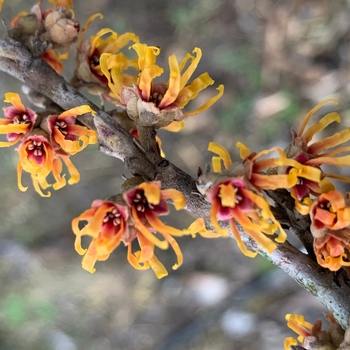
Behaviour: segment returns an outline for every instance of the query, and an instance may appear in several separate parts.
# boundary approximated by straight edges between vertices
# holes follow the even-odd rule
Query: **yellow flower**
[[[341,120],[338,114],[334,112],[328,114],[323,117],[317,122],[306,129],[306,126],[313,114],[317,111],[324,105],[329,102],[337,103],[337,101],[332,99],[327,99],[316,106],[307,114],[300,128],[298,133],[292,130],[293,139],[291,144],[285,151],[287,157],[295,160],[299,166],[299,170],[293,166],[286,169],[286,173],[295,173],[298,178],[298,183],[291,190],[291,195],[295,200],[296,207],[299,212],[304,215],[308,214],[312,202],[310,198],[310,194],[317,196],[322,193],[334,190],[334,187],[328,178],[333,178],[345,181],[350,182],[350,178],[330,173],[326,173],[321,170],[321,165],[327,165],[346,166],[350,165],[350,155],[336,157],[339,153],[350,152],[350,146],[341,147],[328,151],[329,149],[341,145],[350,140],[350,127],[344,130],[321,140],[311,143],[312,138],[318,133],[325,129],[328,125],[334,122],[340,122]],[[302,164],[303,168],[300,168],[300,164]]]
[[[190,83],[188,83],[198,64],[202,55],[201,49],[197,48],[193,50],[195,57],[188,53],[179,65],[175,55],[169,56],[169,61],[170,75],[167,83],[154,83],[154,79],[163,73],[163,69],[156,65],[156,57],[160,52],[160,48],[139,43],[135,43],[132,47],[136,52],[138,56],[138,68],[140,72],[138,76],[136,87],[129,87],[123,84],[120,80],[116,82],[112,77],[113,68],[113,64],[106,65],[102,70],[108,80],[108,84],[116,99],[119,100],[119,104],[126,108],[130,117],[134,120],[137,125],[158,127],[167,127],[172,130],[183,128],[182,120],[186,117],[193,116],[204,111],[214,104],[222,95],[224,90],[223,85],[218,86],[219,93],[210,99],[203,105],[194,111],[184,113],[183,109],[190,101],[197,97],[198,93],[214,83],[208,73],[204,73],[195,79]],[[190,63],[186,69],[186,66],[190,60]]]
[[[102,18],[102,14],[95,14],[89,18],[79,36],[78,43],[78,47],[77,66],[75,70],[75,76],[73,79],[74,84],[78,86],[82,85],[86,85],[91,93],[100,95],[103,97],[112,98],[108,95],[112,95],[107,85],[108,81],[103,71],[103,67],[112,65],[118,67],[117,72],[114,70],[112,74],[112,79],[124,81],[125,83],[132,84],[136,82],[136,77],[121,72],[131,67],[137,69],[137,60],[129,60],[126,55],[119,51],[123,49],[130,41],[135,43],[139,42],[139,38],[133,33],[125,33],[120,35],[108,28],[101,29],[96,35],[91,37],[87,42],[83,43],[83,36],[93,20],[98,17]]]

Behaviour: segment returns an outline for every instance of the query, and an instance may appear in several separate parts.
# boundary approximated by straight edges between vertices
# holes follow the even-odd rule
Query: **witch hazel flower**
[[[281,168],[280,172],[295,173],[298,178],[298,182],[290,191],[291,195],[295,200],[296,209],[303,215],[308,214],[312,203],[311,195],[315,196],[335,189],[333,184],[328,180],[331,178],[349,182],[350,178],[331,173],[327,173],[322,170],[322,165],[346,166],[350,165],[350,155],[338,156],[341,153],[346,153],[350,151],[350,146],[346,146],[334,148],[345,143],[350,140],[350,127],[339,132],[313,143],[311,142],[313,137],[322,131],[330,124],[342,121],[337,113],[333,112],[326,115],[317,122],[306,128],[311,117],[324,105],[329,102],[337,104],[337,100],[327,99],[316,106],[307,114],[298,132],[292,130],[293,141],[285,151],[286,157],[295,160],[300,167],[300,164],[307,166],[298,169],[293,166],[285,168]]]
[[[0,134],[6,134],[8,142],[0,142],[0,147],[7,147],[11,146],[15,144],[22,139],[31,132],[34,128],[36,121],[38,117],[36,113],[32,110],[27,108],[23,105],[19,96],[17,93],[9,92],[5,94],[5,99],[4,101],[12,104],[12,106],[2,108],[4,112],[5,118],[0,118]]]
[[[288,327],[298,334],[297,339],[290,337],[286,338],[284,342],[284,350],[291,350],[297,348],[315,350],[319,349],[326,350],[338,350],[344,340],[344,331],[334,318],[332,313],[325,315],[325,317],[329,324],[328,330],[322,330],[322,321],[318,320],[313,324],[306,321],[303,315],[293,314],[287,314],[286,317]]]
[[[104,18],[100,13],[91,16],[85,25],[79,36],[75,70],[73,80],[73,84],[78,87],[86,86],[89,92],[101,96],[101,98],[113,99],[113,95],[108,86],[108,80],[104,73],[105,66],[109,69],[113,66],[112,78],[114,82],[120,81],[126,84],[131,84],[136,83],[136,77],[123,72],[129,68],[137,69],[137,62],[136,58],[130,60],[121,50],[130,42],[135,43],[139,42],[139,38],[133,33],[125,33],[120,35],[109,28],[103,28],[95,35],[90,37],[88,41],[83,42],[83,37],[93,20],[99,17]]]
[[[62,171],[62,165],[65,164],[70,175],[68,180],[68,184],[76,184],[80,179],[80,175],[78,171],[71,161],[70,156],[84,149],[89,144],[97,143],[97,137],[96,132],[78,124],[77,121],[77,116],[87,113],[95,113],[89,106],[85,105],[74,108],[63,112],[59,115],[44,115],[48,112],[42,112],[39,116],[32,110],[25,107],[22,103],[18,94],[8,92],[5,96],[5,102],[11,102],[12,106],[4,108],[5,119],[0,119],[0,133],[7,135],[8,142],[0,142],[0,147],[8,147],[20,141],[21,142],[16,150],[19,155],[19,162],[17,166],[18,186],[21,191],[26,191],[28,188],[22,185],[22,173],[24,171],[30,174],[35,189],[42,197],[48,197],[52,194],[50,192],[44,193],[51,185],[54,190],[58,190],[66,185],[65,175],[61,175]],[[55,181],[52,185],[48,183],[47,178],[51,173]]]
[[[31,175],[32,180],[35,190],[43,197],[50,197],[52,193],[48,192],[46,194],[42,191],[52,186],[54,190],[58,190],[66,185],[65,175],[61,176],[62,168],[62,161],[67,167],[70,177],[68,181],[69,184],[74,184],[80,181],[80,174],[69,158],[69,155],[62,152],[58,155],[51,144],[49,135],[41,129],[37,128],[21,143],[17,150],[20,158],[17,168],[18,180],[18,186],[21,191],[26,191],[28,187],[24,187],[22,184],[22,174],[23,170],[27,172]],[[47,182],[47,177],[51,172],[56,182],[52,185]]]
[[[321,194],[313,203],[310,211],[311,225],[310,229],[314,239],[314,251],[319,265],[332,271],[336,271],[343,267],[350,267],[350,205],[349,196],[336,191],[329,191],[331,192]]]
[[[140,43],[135,43],[132,47],[138,55],[138,65],[139,73],[136,84],[131,87],[120,83],[115,83],[113,79],[113,65],[105,66],[103,72],[108,80],[108,84],[116,99],[117,103],[126,109],[131,119],[134,119],[136,125],[143,126],[151,126],[155,128],[166,128],[171,131],[179,131],[184,125],[183,120],[187,117],[193,116],[206,110],[210,107],[223,95],[224,89],[222,84],[216,89],[219,91],[217,95],[209,99],[205,104],[193,111],[184,111],[183,109],[189,102],[197,97],[198,93],[214,83],[208,73],[204,73],[195,79],[190,83],[188,83],[196,68],[202,56],[202,50],[196,47],[193,52],[194,56],[188,53],[180,63],[178,61],[175,55],[169,56],[169,60],[170,75],[167,83],[157,83],[153,81],[163,73],[163,69],[156,64],[156,58],[160,52],[160,48]]]
[[[168,274],[167,270],[155,255],[155,248],[166,250],[171,246],[177,258],[177,263],[173,265],[173,269],[177,269],[183,262],[183,256],[179,246],[173,236],[177,237],[189,234],[189,230],[180,230],[164,224],[158,217],[169,213],[169,209],[165,200],[172,199],[176,210],[181,210],[185,204],[185,198],[181,193],[173,189],[162,190],[159,182],[154,181],[149,183],[142,183],[118,196],[113,200],[95,201],[91,208],[72,221],[72,227],[76,237],[76,251],[84,256],[83,261],[83,268],[91,272],[95,271],[94,264],[98,261],[106,260],[112,251],[122,242],[127,246],[127,259],[134,268],[140,270],[152,269],[158,278],[162,278]],[[93,238],[88,250],[81,249],[81,238],[84,234]],[[79,221],[88,221],[87,225],[80,230]],[[133,251],[136,240],[139,250]],[[158,238],[156,234],[162,237],[163,239]]]
[[[94,266],[97,261],[106,261],[110,255],[119,245],[123,240],[126,241],[133,236],[133,232],[129,227],[128,221],[129,217],[129,209],[120,194],[109,200],[95,200],[92,204],[91,208],[86,211],[72,221],[72,229],[76,236],[75,243],[75,249],[80,255],[84,255],[82,262],[82,267],[86,270],[92,273],[96,270]],[[92,241],[89,245],[88,249],[83,249],[81,245],[81,238],[86,235],[92,237]],[[79,221],[88,221],[84,228],[79,229]]]
[[[87,127],[77,124],[77,116],[87,113],[96,114],[88,105],[83,105],[63,112],[59,115],[49,115],[41,124],[41,128],[48,131],[51,136],[51,142],[55,150],[62,150],[69,155],[73,155],[87,147],[90,144],[95,144],[97,141],[97,133],[93,130],[89,130]]]
[[[285,175],[263,173],[263,171],[276,166],[276,160],[284,159],[282,150],[276,148],[258,153],[251,153],[249,149],[242,144],[238,143],[240,150],[242,161],[233,163],[227,150],[222,146],[212,142],[208,149],[217,154],[212,161],[213,172],[208,168],[204,174],[200,169],[197,184],[198,191],[206,196],[207,201],[211,204],[210,218],[216,232],[226,237],[229,229],[221,227],[220,222],[230,227],[240,249],[246,256],[255,257],[257,253],[248,250],[243,242],[238,229],[237,224],[241,226],[248,235],[270,254],[276,248],[276,244],[265,235],[278,234],[274,241],[281,243],[285,241],[286,235],[280,224],[273,215],[268,202],[264,197],[263,190],[292,187],[297,181],[296,175],[283,174]],[[280,157],[268,159],[263,156],[276,151]],[[222,171],[221,161],[225,165]]]

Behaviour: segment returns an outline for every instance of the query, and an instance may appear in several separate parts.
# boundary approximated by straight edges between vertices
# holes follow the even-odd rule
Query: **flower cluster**
[[[224,236],[228,235],[228,230],[220,226],[219,221],[228,223],[241,251],[247,256],[255,257],[257,253],[247,250],[238,231],[237,222],[247,234],[269,253],[276,249],[276,244],[265,235],[273,235],[279,232],[275,240],[279,242],[284,242],[287,235],[272,213],[268,202],[265,198],[262,191],[280,188],[289,188],[295,185],[297,181],[295,174],[269,174],[262,171],[276,166],[277,160],[286,166],[290,164],[288,159],[284,155],[281,149],[276,148],[258,153],[253,153],[241,143],[237,143],[242,161],[233,163],[229,154],[225,148],[211,141],[209,145],[209,150],[217,154],[212,160],[213,173],[209,169],[204,173],[200,172],[197,182],[197,188],[211,204],[211,221],[216,231]],[[263,158],[270,153],[278,153],[278,158]],[[221,161],[225,165],[222,171]]]
[[[177,237],[190,234],[194,235],[197,230],[206,235],[202,220],[194,222],[189,229],[180,230],[164,224],[158,217],[170,213],[165,200],[172,200],[177,211],[183,209],[185,204],[185,197],[179,191],[172,189],[161,190],[161,182],[154,181],[147,183],[143,183],[107,200],[95,200],[90,208],[72,221],[72,229],[76,236],[75,248],[78,253],[84,256],[82,262],[83,268],[91,273],[95,271],[94,264],[98,261],[106,260],[122,241],[127,247],[127,258],[129,262],[135,269],[142,270],[152,268],[158,278],[162,278],[168,274],[163,264],[159,261],[154,253],[155,247],[164,250],[171,246],[177,258],[177,263],[173,265],[173,269],[177,269],[183,263],[183,255],[173,236]],[[87,250],[81,247],[81,238],[84,234],[93,238]],[[84,228],[79,228],[79,222],[88,221]],[[132,252],[137,241],[139,250]],[[159,239],[156,234],[157,232],[164,240]]]
[[[313,114],[321,108],[325,104],[329,102],[337,103],[336,100],[329,99],[320,103],[307,114],[300,128],[298,133],[292,130],[293,141],[285,151],[287,157],[293,159],[298,163],[299,169],[293,166],[280,170],[285,172],[298,174],[298,182],[290,191],[291,195],[295,200],[295,205],[297,210],[304,215],[308,214],[312,203],[311,195],[316,196],[329,191],[334,190],[334,185],[330,182],[329,178],[334,178],[349,182],[350,178],[329,173],[325,173],[321,168],[322,165],[348,166],[350,163],[350,155],[335,157],[337,154],[350,151],[350,146],[340,147],[327,152],[327,150],[341,145],[350,140],[350,127],[333,135],[312,143],[311,142],[312,138],[323,130],[330,124],[334,122],[340,122],[341,120],[338,114],[334,112],[328,114],[323,117],[317,122],[309,127],[305,131],[306,126]],[[300,164],[304,165],[300,169]]]
[[[304,316],[295,314],[287,314],[286,317],[288,327],[298,334],[298,338],[296,339],[289,337],[284,340],[284,350],[291,350],[300,343],[303,349],[312,349],[335,350],[339,348],[344,340],[344,332],[340,325],[336,321],[332,313],[325,315],[326,320],[328,321],[330,325],[327,331],[322,330],[322,323],[319,319],[313,324],[305,321]]]
[[[318,263],[323,267],[330,269],[332,271],[337,271],[342,267],[346,267],[350,266],[349,254],[350,250],[350,203],[348,195],[344,195],[337,191],[331,191],[322,194],[314,201],[311,207],[310,215],[312,223],[311,226],[311,232],[314,238],[314,248]]]
[[[22,186],[22,174],[23,170],[30,173],[35,190],[42,196],[47,197],[51,195],[48,191],[45,195],[42,190],[45,190],[51,186],[47,181],[47,177],[51,172],[56,182],[52,186],[55,190],[59,189],[66,185],[65,175],[61,176],[62,168],[62,161],[67,167],[70,175],[69,184],[73,184],[78,182],[80,178],[79,173],[70,160],[70,156],[82,150],[89,144],[93,144],[97,142],[97,136],[95,131],[90,130],[83,126],[77,124],[76,117],[86,113],[94,113],[89,106],[85,105],[68,110],[63,112],[59,115],[47,114],[38,114],[32,110],[25,107],[22,103],[18,94],[14,93],[7,93],[5,96],[5,101],[13,105],[4,108],[5,119],[0,119],[0,133],[6,135],[8,141],[0,142],[0,147],[8,147],[20,142],[17,149],[20,159],[17,168],[19,190],[26,191],[27,187]]]

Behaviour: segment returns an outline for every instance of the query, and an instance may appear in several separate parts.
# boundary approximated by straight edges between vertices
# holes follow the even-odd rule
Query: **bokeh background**
[[[0,148],[0,350],[191,350],[282,350],[284,338],[294,334],[285,326],[285,313],[304,313],[312,323],[326,311],[318,301],[303,290],[285,274],[260,257],[250,259],[243,256],[232,239],[212,240],[185,238],[178,239],[184,255],[184,265],[177,271],[170,270],[175,258],[170,250],[157,254],[169,269],[169,276],[158,281],[152,271],[138,272],[127,264],[125,247],[119,247],[106,262],[96,264],[97,272],[92,275],[81,269],[81,258],[73,249],[74,238],[70,224],[72,219],[88,208],[94,199],[102,199],[118,192],[122,181],[121,174],[129,175],[120,161],[98,152],[96,145],[72,158],[82,175],[79,184],[53,192],[51,198],[41,198],[34,191],[27,176],[22,181],[30,187],[25,194],[17,189],[16,168],[18,157],[14,149]],[[92,13],[102,12],[105,19],[95,21],[88,35],[108,26],[119,33],[130,31],[137,33],[143,42],[161,47],[162,51],[159,61],[167,67],[167,57],[175,52],[180,59],[198,45],[204,53],[197,70],[198,74],[208,71],[217,84],[225,84],[225,93],[221,100],[205,113],[187,121],[185,129],[180,134],[160,133],[165,153],[174,163],[195,176],[198,168],[209,162],[208,141],[220,142],[236,156],[235,142],[240,141],[256,151],[273,146],[285,147],[290,139],[290,129],[299,125],[302,117],[316,104],[326,98],[338,98],[343,127],[349,127],[350,19],[350,1],[342,0],[325,1],[293,0],[286,1],[264,0],[182,0],[172,1],[158,0],[109,1],[74,0],[76,17],[83,24]],[[35,1],[5,0],[1,16],[7,26],[18,12],[30,9]],[[8,91],[21,91],[21,84],[5,74],[0,73],[0,97]],[[185,213],[177,213],[165,219],[167,223],[179,227],[187,226],[193,219]],[[193,109],[214,94],[213,88],[202,93],[198,101],[189,107]],[[71,76],[74,60],[73,55],[64,73],[68,80]]]

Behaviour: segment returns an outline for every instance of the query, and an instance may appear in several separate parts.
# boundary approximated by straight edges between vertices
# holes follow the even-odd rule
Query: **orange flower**
[[[214,82],[206,72],[195,79],[189,84],[188,83],[201,58],[203,52],[198,48],[194,49],[195,56],[187,54],[179,65],[175,55],[169,57],[170,76],[167,83],[155,83],[152,81],[163,73],[163,69],[155,64],[160,51],[159,47],[149,46],[145,44],[135,43],[132,47],[138,55],[138,68],[140,72],[135,87],[129,87],[118,80],[113,79],[113,64],[106,65],[101,69],[108,80],[108,85],[118,102],[127,109],[129,116],[138,124],[143,126],[166,127],[170,130],[177,131],[183,127],[182,120],[186,117],[193,116],[208,109],[212,105],[223,95],[224,88],[221,84],[217,90],[219,90],[218,94],[210,99],[203,105],[197,109],[191,112],[184,112],[183,108],[203,90]],[[185,70],[188,60],[190,63]],[[105,59],[110,58],[106,56]]]
[[[345,266],[350,266],[349,254],[350,248],[350,208],[348,205],[349,199],[342,194],[336,191],[332,191],[320,195],[311,206],[310,215],[312,223],[311,226],[311,232],[314,238],[314,249],[319,265],[332,271],[336,271]]]
[[[284,340],[284,350],[291,350],[293,346],[297,346],[299,342],[303,348],[309,349],[313,348],[313,343],[317,342],[317,348],[328,349],[337,349],[344,338],[344,332],[340,326],[336,321],[333,315],[330,313],[324,316],[330,325],[328,331],[322,330],[322,321],[318,320],[313,324],[305,321],[304,316],[296,314],[287,314],[286,317],[288,327],[298,334],[298,338],[296,339],[289,337]]]
[[[131,246],[128,246],[128,259],[131,265],[137,269],[142,269],[150,267],[153,269],[158,278],[162,278],[168,274],[162,263],[155,257],[154,252],[155,246],[161,249],[167,249],[169,245],[172,247],[177,257],[177,263],[173,265],[173,269],[177,269],[183,263],[183,255],[177,243],[172,236],[182,236],[190,232],[187,230],[179,230],[164,224],[157,217],[161,215],[166,215],[170,212],[165,200],[172,199],[176,210],[182,209],[185,204],[185,198],[179,191],[172,189],[161,190],[160,182],[143,183],[123,194],[124,199],[130,208],[130,215],[134,223],[134,226],[137,232],[136,236],[141,250],[133,254],[131,250]],[[165,240],[158,239],[155,235],[157,231]]]
[[[217,221],[228,222],[239,247],[245,256],[254,257],[259,253],[247,250],[242,240],[237,227],[236,222],[243,228],[245,232],[259,244],[264,249],[271,254],[277,245],[265,235],[272,235],[279,231],[278,237],[274,239],[278,242],[284,242],[286,238],[286,234],[279,223],[275,218],[271,211],[268,203],[263,196],[249,189],[246,181],[241,176],[220,181],[214,184],[210,189],[206,191],[206,197],[211,206],[210,218],[216,231],[223,236],[228,235],[228,230],[221,227]]]
[[[56,181],[53,185],[53,187],[56,191],[66,185],[65,175],[61,177],[62,167],[62,161],[65,163],[71,176],[68,182],[70,184],[77,183],[80,179],[79,173],[72,163],[67,155],[64,154],[56,155],[49,141],[49,137],[42,129],[34,129],[31,135],[21,143],[17,150],[19,152],[20,160],[17,167],[18,181],[18,186],[21,191],[26,191],[28,187],[23,187],[21,179],[23,170],[31,174],[31,176],[35,190],[43,197],[50,197],[51,193],[44,194],[42,191],[51,186],[46,179],[49,174],[52,173]]]
[[[18,94],[10,92],[5,94],[5,99],[4,101],[12,104],[12,106],[3,108],[5,116],[5,119],[0,119],[0,134],[6,134],[8,142],[0,142],[0,147],[8,147],[13,145],[30,133],[33,129],[37,118],[37,114],[33,110],[25,108]]]
[[[168,274],[164,266],[154,254],[154,248],[167,249],[170,245],[174,250],[177,257],[177,262],[172,269],[176,269],[183,263],[183,257],[180,248],[172,236],[181,236],[189,233],[189,230],[178,230],[164,224],[158,219],[158,215],[167,215],[169,211],[166,202],[167,198],[173,200],[176,210],[182,209],[185,204],[185,198],[181,193],[173,189],[161,190],[159,182],[143,183],[111,200],[103,201],[94,201],[91,208],[72,221],[73,231],[76,235],[75,248],[79,254],[85,255],[82,262],[83,268],[92,273],[95,271],[94,264],[98,261],[106,260],[114,249],[122,242],[128,247],[127,259],[134,268],[141,270],[152,268],[158,278],[162,278]],[[94,238],[86,251],[81,246],[81,238],[84,234]],[[134,253],[132,244],[136,238],[140,249]],[[79,230],[79,221],[88,221],[87,225]],[[155,236],[156,231],[166,239],[161,240]]]
[[[91,273],[95,272],[94,264],[98,261],[106,261],[110,255],[119,245],[122,240],[125,243],[134,238],[133,233],[128,223],[129,210],[120,195],[113,200],[96,200],[92,203],[92,207],[83,213],[72,221],[72,229],[76,236],[75,245],[75,249],[80,255],[84,255],[82,262],[82,267]],[[88,235],[92,237],[92,241],[87,249],[81,248],[81,236]],[[79,229],[79,221],[89,221],[85,228]]]
[[[309,196],[311,194],[316,196],[322,193],[334,190],[334,186],[329,180],[330,177],[349,182],[350,178],[334,174],[321,172],[321,177],[318,175],[322,165],[329,165],[346,166],[350,165],[350,155],[337,157],[335,155],[346,152],[350,150],[349,146],[337,148],[331,151],[324,151],[338,146],[350,140],[350,127],[344,130],[314,143],[310,143],[313,137],[333,122],[340,122],[341,120],[337,113],[330,113],[323,117],[317,122],[305,130],[306,126],[313,114],[321,108],[325,104],[329,102],[337,103],[337,100],[329,99],[320,103],[307,114],[302,124],[298,133],[292,130],[293,140],[291,144],[285,151],[287,157],[295,160],[299,163],[309,167],[306,172],[304,167],[301,172],[293,167],[289,167],[286,171],[290,173],[292,172],[296,173],[299,179],[297,185],[291,189],[291,195],[295,200],[297,210],[304,215],[308,213],[312,202]],[[312,166],[315,170],[311,171]]]
[[[277,160],[285,165],[290,164],[282,150],[276,148],[258,153],[251,153],[249,149],[238,141],[237,145],[240,149],[240,156],[243,161],[233,163],[227,150],[221,145],[211,142],[208,149],[218,155],[212,158],[213,173],[208,167],[204,174],[200,169],[197,185],[199,192],[206,196],[207,201],[212,204],[210,218],[216,231],[223,236],[228,235],[228,230],[221,227],[219,221],[228,223],[240,249],[246,256],[255,257],[257,252],[248,251],[242,240],[237,227],[236,222],[241,225],[245,232],[270,254],[276,248],[276,244],[265,235],[272,235],[279,230],[279,234],[275,241],[280,242],[285,242],[286,234],[272,213],[268,203],[264,197],[262,190],[268,190],[280,188],[289,188],[295,184],[297,180],[296,176],[292,174],[266,174],[265,170],[276,167]],[[261,158],[274,151],[280,154],[278,158]],[[222,171],[221,162],[223,162],[224,168]]]
[[[116,74],[112,74],[114,79],[124,81],[129,84],[136,83],[136,77],[132,77],[128,74],[120,73],[124,70],[128,69],[129,67],[137,69],[137,60],[129,60],[126,55],[120,52],[129,42],[138,42],[139,38],[133,33],[125,33],[120,35],[108,28],[101,29],[96,35],[91,37],[87,42],[83,43],[83,36],[93,20],[98,17],[103,18],[102,14],[95,14],[89,18],[79,36],[78,43],[78,48],[77,65],[75,71],[74,84],[78,86],[87,86],[91,94],[103,95],[103,97],[110,98],[109,94],[110,90],[107,86],[108,81],[106,77],[103,73],[103,66],[117,65],[120,69]],[[104,60],[102,61],[102,55],[106,55]]]
[[[56,150],[60,148],[68,154],[73,155],[87,147],[88,144],[95,144],[97,141],[97,135],[95,131],[91,130],[84,126],[76,125],[76,116],[87,113],[96,114],[88,105],[83,105],[63,112],[59,115],[51,115],[45,119],[41,126],[44,130],[48,130],[53,139],[51,144],[57,144]]]

